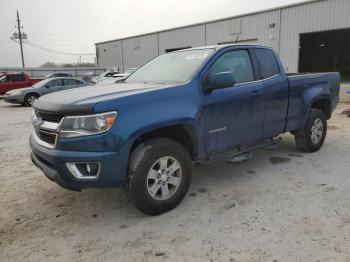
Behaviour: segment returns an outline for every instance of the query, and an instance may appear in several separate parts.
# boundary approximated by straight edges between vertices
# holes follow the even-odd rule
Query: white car
[[[93,78],[92,78],[91,82],[96,83],[97,83],[103,80],[104,79],[111,78],[114,74],[121,73],[119,72],[111,71],[107,71],[100,74],[100,75]]]
[[[135,72],[138,68],[130,68],[123,73],[117,73],[113,74],[112,78],[113,77],[114,78],[118,78],[119,80],[123,80],[127,78],[127,77]]]

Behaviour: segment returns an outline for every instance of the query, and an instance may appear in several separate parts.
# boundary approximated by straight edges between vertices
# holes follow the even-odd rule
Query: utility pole
[[[18,36],[20,43],[21,58],[22,62],[22,67],[25,68],[24,60],[23,49],[22,40],[23,36],[21,32],[21,26],[20,22],[21,22],[19,18],[19,13],[17,9],[17,24],[18,32]]]

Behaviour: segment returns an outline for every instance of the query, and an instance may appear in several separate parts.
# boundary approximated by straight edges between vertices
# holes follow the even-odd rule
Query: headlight
[[[17,91],[10,91],[5,94],[7,95],[20,95],[22,92],[19,90],[15,90]]]
[[[117,112],[108,112],[104,113],[92,115],[65,117],[64,118],[60,126],[59,137],[62,138],[77,137],[81,136],[92,135],[105,132],[109,130],[113,125],[116,120]]]

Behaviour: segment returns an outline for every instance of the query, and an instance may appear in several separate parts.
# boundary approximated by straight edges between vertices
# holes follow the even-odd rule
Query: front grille
[[[35,112],[37,116],[41,118],[42,120],[50,122],[58,123],[62,120],[63,116],[63,115],[49,113],[45,113],[40,111],[37,111]]]
[[[36,133],[39,138],[43,141],[52,145],[54,145],[56,143],[56,139],[57,135],[56,133],[49,132],[41,130],[37,130]]]

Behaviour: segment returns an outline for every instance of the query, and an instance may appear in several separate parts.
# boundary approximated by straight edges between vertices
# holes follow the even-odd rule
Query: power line
[[[72,35],[68,34],[64,34],[48,33],[50,32],[46,33],[43,34],[42,32],[38,33],[34,31],[35,32],[31,31],[30,30],[30,34],[33,35],[39,36],[52,37],[57,37],[78,38],[90,38],[88,39],[95,38],[101,38],[110,37],[110,35],[90,35],[92,34],[86,35],[80,35],[76,34]]]
[[[32,47],[40,50],[46,52],[58,54],[65,55],[82,56],[95,55],[95,53],[73,53],[61,51],[47,48],[36,44],[28,41],[27,41],[23,43]],[[17,43],[18,43],[17,41],[13,40],[14,41]]]
[[[28,42],[30,41],[26,42],[26,44],[38,49],[42,50],[43,51],[59,54],[66,55],[74,55],[78,56],[89,55],[95,55],[95,53],[72,53],[60,51],[47,48],[41,46],[30,42]]]
[[[46,43],[43,45],[47,46],[53,43],[60,43],[60,45],[69,46],[78,46],[76,45],[84,46],[89,46],[93,45],[96,41],[76,40],[72,39],[54,38],[56,39],[41,37],[31,36],[31,40],[34,42]]]

